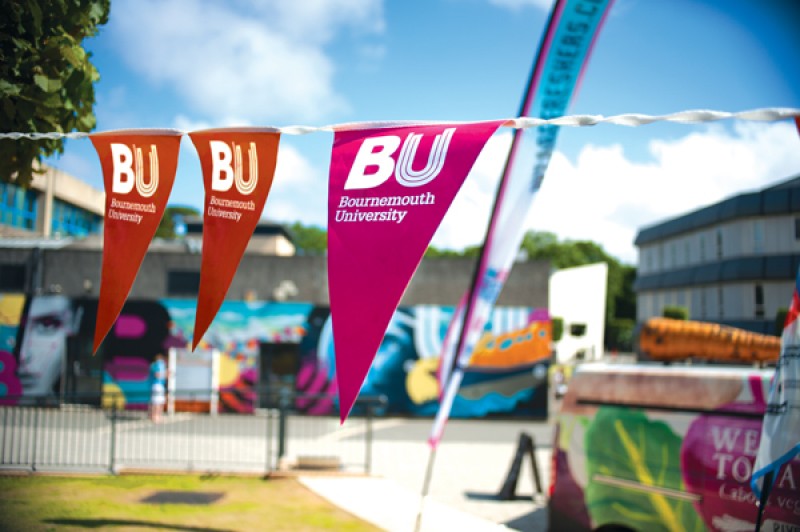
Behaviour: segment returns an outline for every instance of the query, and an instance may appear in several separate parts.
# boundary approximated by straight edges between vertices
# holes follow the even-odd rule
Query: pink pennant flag
[[[415,125],[340,131],[335,134],[330,172],[328,218],[328,270],[330,303],[336,361],[336,373],[341,422],[346,419],[356,399],[393,314],[431,239],[486,142],[502,124],[503,120],[465,124]]]

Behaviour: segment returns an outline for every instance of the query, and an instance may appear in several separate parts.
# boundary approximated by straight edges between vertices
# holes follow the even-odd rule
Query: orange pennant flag
[[[115,322],[129,294],[143,259],[159,225],[174,183],[182,132],[174,130],[119,130],[89,135],[98,154],[102,168],[106,198],[105,205],[104,238],[100,291],[93,348],[95,353]]]
[[[276,165],[280,134],[276,129],[256,128],[237,128],[233,129],[213,129],[193,132],[189,135],[197,150],[201,163],[205,193],[201,274],[192,345],[193,349],[198,345],[220,308],[250,239],[258,223],[272,184]]]

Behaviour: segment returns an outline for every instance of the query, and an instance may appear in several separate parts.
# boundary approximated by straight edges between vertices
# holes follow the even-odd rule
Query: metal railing
[[[0,405],[0,469],[27,469],[33,471],[88,471],[116,473],[125,470],[163,470],[232,473],[271,473],[275,471],[308,468],[370,473],[372,450],[372,418],[385,401],[381,398],[360,398],[345,425],[341,426],[337,415],[309,415],[296,408],[306,402],[332,397],[267,391],[259,394],[259,404],[268,406],[247,414],[177,412],[164,414],[160,422],[152,422],[146,410],[124,410],[117,407],[118,402],[92,395],[29,398],[3,398],[4,405]],[[207,391],[198,395],[208,396]]]

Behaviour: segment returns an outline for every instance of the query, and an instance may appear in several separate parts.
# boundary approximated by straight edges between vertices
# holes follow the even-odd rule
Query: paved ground
[[[523,461],[516,492],[517,500],[503,501],[497,495],[505,481],[517,449],[520,434],[525,433],[533,437],[542,487],[546,492],[549,476],[549,454],[552,436],[552,424],[538,421],[451,420],[436,454],[428,495],[422,513],[422,530],[500,530],[543,531],[547,529],[545,497],[536,493],[530,460],[526,455]],[[346,509],[389,530],[414,531],[430,450],[426,440],[431,424],[430,420],[383,419],[375,422],[372,475],[370,479],[360,478],[307,477],[302,480],[311,488]]]

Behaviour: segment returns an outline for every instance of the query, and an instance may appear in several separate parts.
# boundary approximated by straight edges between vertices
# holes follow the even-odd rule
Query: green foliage
[[[445,249],[441,250],[433,246],[429,246],[424,255],[425,258],[442,258],[440,257],[457,258],[472,257],[477,258],[479,255],[481,250],[481,246],[474,246],[468,247],[461,251],[451,250]]]
[[[289,231],[291,235],[298,254],[303,255],[324,255],[327,251],[327,231],[316,226],[305,226],[298,221],[289,226]]]
[[[684,491],[680,462],[681,438],[665,423],[648,419],[644,412],[628,408],[601,407],[585,432],[586,476],[589,480],[585,492],[586,505],[593,523],[598,526],[609,523],[635,530],[705,530],[703,522],[690,501],[674,498],[655,492],[617,487],[598,480],[604,478],[626,479],[644,485],[653,485],[678,491]]]
[[[627,318],[614,318],[606,324],[605,337],[605,343],[609,350],[615,350],[621,352],[634,352],[634,342],[635,320]]]
[[[177,236],[175,232],[176,226],[176,217],[201,216],[201,214],[199,210],[193,207],[183,206],[176,206],[167,206],[154,236],[158,238],[173,239]]]
[[[788,308],[782,307],[776,312],[775,325],[775,336],[782,336],[783,332],[784,325],[788,314]]]
[[[0,0],[0,114],[0,126],[3,132],[45,133],[52,132],[90,131],[97,125],[93,109],[95,99],[94,86],[99,76],[82,44],[85,38],[96,35],[99,26],[107,22],[111,0]],[[1,139],[0,144],[0,180],[28,186],[32,178],[34,162],[41,162],[42,158],[63,152],[63,140]]]
[[[662,316],[668,318],[679,320],[688,320],[689,313],[687,307],[677,306],[665,306],[662,311]]]
[[[606,305],[606,338],[614,338],[616,331],[609,331],[609,324],[617,318],[636,320],[636,297],[632,287],[636,277],[636,266],[623,264],[615,258],[606,253],[600,245],[589,241],[559,241],[554,233],[529,231],[524,237],[521,247],[528,255],[530,259],[549,260],[554,268],[562,269],[605,261],[608,266]],[[606,340],[606,347],[610,345]]]
[[[552,329],[552,342],[559,342],[563,335],[564,323],[563,318],[559,317],[551,317]]]

